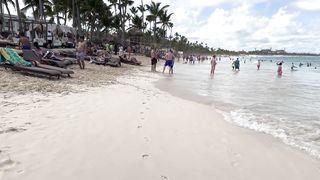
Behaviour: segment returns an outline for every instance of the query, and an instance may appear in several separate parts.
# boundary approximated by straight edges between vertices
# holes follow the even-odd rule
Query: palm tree
[[[34,15],[36,14],[35,11],[35,6],[37,6],[38,2],[35,0],[23,0],[23,1],[25,5],[26,6],[21,9],[22,12],[26,12],[27,10],[32,9],[32,12],[35,19],[38,18]]]
[[[110,5],[114,7],[115,16],[117,16],[117,11],[118,7],[117,9],[118,4],[118,0],[110,0],[108,1],[112,4]]]
[[[125,24],[127,21],[128,20],[127,9],[129,6],[133,5],[134,1],[132,0],[118,0],[119,17],[120,18],[121,30],[121,40],[122,44],[124,44],[125,38],[125,33],[126,29],[125,28]]]
[[[68,12],[70,12],[70,1],[68,0],[52,0],[52,2],[54,5],[52,9],[53,9],[53,15],[55,16],[57,23],[57,24],[61,24],[60,22],[61,18],[63,20],[65,25],[66,25],[67,22]],[[62,16],[59,15],[62,14]]]
[[[140,12],[142,16],[142,23],[145,27],[142,29],[144,33],[146,27],[145,24],[145,18],[144,14],[146,10],[145,6],[143,2],[143,0],[141,0],[141,6],[140,4],[137,8]]]
[[[163,11],[169,7],[169,5],[164,5],[166,6],[161,7],[161,3],[159,2],[155,3],[153,0],[150,5],[146,5],[148,12],[149,10],[150,15],[147,16],[147,18],[151,19],[153,22],[153,33],[155,37],[156,33],[158,21],[159,15],[163,13]]]
[[[19,31],[22,31],[22,27],[21,14],[20,10],[19,1],[17,0],[15,0],[16,4],[17,13],[18,17],[19,25]]]
[[[143,20],[142,17],[141,17],[137,15],[136,15],[132,17],[132,24],[130,28],[131,30],[131,28],[135,28],[141,30],[141,32],[144,28]]]
[[[3,3],[5,6],[9,16],[9,29],[8,27],[9,32],[13,33],[13,29],[12,18],[9,8],[9,5],[13,5],[11,6],[15,7],[15,2],[14,4],[13,0],[3,0]]]
[[[171,19],[171,15],[172,17],[173,13],[168,14],[168,12],[166,9],[165,11],[161,11],[163,12],[159,15],[160,22],[162,23],[162,27],[161,27],[165,34],[165,36],[167,32],[167,28],[172,28],[170,27],[174,25],[172,24]]]
[[[41,16],[45,15],[45,13],[47,14],[52,12],[52,10],[53,4],[48,0],[23,0],[25,6],[20,10],[24,13],[31,9],[35,20],[40,20]]]

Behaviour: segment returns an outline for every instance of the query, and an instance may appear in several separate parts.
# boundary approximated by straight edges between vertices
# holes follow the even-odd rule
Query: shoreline
[[[239,127],[224,120],[222,115],[212,107],[178,97],[156,88],[155,82],[162,78],[157,74],[146,72],[146,68],[136,72],[136,76],[122,76],[115,85],[90,88],[86,91],[74,93],[62,97],[57,95],[43,96],[29,94],[15,97],[12,102],[16,101],[21,104],[3,105],[7,115],[0,117],[10,126],[17,125],[16,131],[9,131],[0,135],[0,154],[0,179],[36,179],[98,179],[102,177],[108,179],[200,179],[318,179],[320,175],[320,162],[299,151],[288,146],[270,136]]]

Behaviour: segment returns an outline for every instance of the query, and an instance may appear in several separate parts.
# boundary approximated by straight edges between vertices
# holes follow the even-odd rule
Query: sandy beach
[[[154,83],[165,76],[158,74],[149,73],[146,67],[133,69],[134,75],[112,76],[112,84],[105,86],[88,86],[89,81],[82,83],[87,85],[85,89],[72,91],[63,91],[69,93],[40,93],[36,90],[23,94],[18,94],[7,97],[5,91],[1,87],[0,130],[0,179],[7,180],[21,179],[26,180],[58,179],[69,180],[105,179],[124,180],[134,179],[187,180],[221,179],[219,180],[240,179],[253,180],[257,179],[274,180],[290,179],[295,180],[315,180],[320,178],[320,162],[302,152],[287,146],[270,136],[239,127],[225,121],[222,115],[209,106],[175,97],[156,88]],[[50,84],[54,83],[69,84],[67,79],[61,82],[51,81],[40,79]],[[25,77],[31,79],[35,77]]]

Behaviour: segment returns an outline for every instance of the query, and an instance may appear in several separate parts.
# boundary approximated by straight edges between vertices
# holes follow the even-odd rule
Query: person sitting
[[[40,47],[38,42],[34,42],[33,46],[34,44],[36,54],[40,57],[43,57],[44,56],[44,52],[42,48]]]
[[[31,45],[28,38],[24,35],[26,34],[22,32],[20,34],[19,43],[19,47],[22,49],[29,50],[31,49]]]

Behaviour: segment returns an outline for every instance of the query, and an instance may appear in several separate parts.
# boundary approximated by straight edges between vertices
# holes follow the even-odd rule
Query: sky
[[[273,50],[278,49],[284,49],[289,52],[311,52],[320,53],[320,0],[162,0],[157,2],[170,5],[170,11],[174,13],[172,20],[174,24],[173,31],[186,36],[189,40],[203,42],[214,48],[221,48],[233,50],[248,50],[273,48]],[[135,0],[136,4],[140,4],[142,0]],[[145,4],[151,2],[150,0],[144,0]]]
[[[320,53],[320,0],[153,0],[156,2],[160,2],[164,5],[170,5],[169,11],[173,13],[172,17],[172,21],[174,25],[173,34],[177,32],[187,37],[190,41],[195,42],[195,41],[207,43],[209,47],[233,50],[244,50],[265,49],[269,48],[282,50],[284,49],[289,52],[305,52]],[[136,6],[141,4],[141,0],[134,0]],[[143,0],[144,4],[148,4],[152,0]]]

